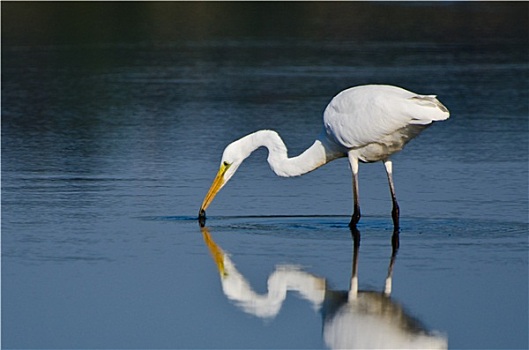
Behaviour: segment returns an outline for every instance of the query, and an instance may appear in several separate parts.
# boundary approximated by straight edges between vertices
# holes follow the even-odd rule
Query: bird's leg
[[[354,197],[353,212],[349,226],[352,228],[355,228],[361,217],[361,214],[359,202],[358,180],[358,176],[357,174],[353,174],[353,195]]]
[[[396,198],[393,180],[392,175],[392,164],[391,160],[387,159],[383,161],[384,163],[387,174],[389,185],[392,201],[392,216],[394,227],[394,234],[398,234],[400,228],[399,223],[399,215],[400,213],[398,203]]]
[[[361,215],[359,201],[359,196],[358,173],[358,159],[354,156],[349,153],[348,155],[352,173],[353,200],[353,212],[349,226],[352,229],[356,229],[356,226],[360,219]]]
[[[392,285],[392,281],[393,269],[395,262],[395,261],[399,247],[399,233],[395,231],[392,237],[392,253],[386,279],[385,284],[384,294],[389,297],[391,295]]]
[[[349,292],[348,297],[349,301],[356,299],[358,294],[358,258],[360,243],[360,233],[356,228],[351,228],[351,232],[353,240],[353,256],[352,267],[351,280]]]

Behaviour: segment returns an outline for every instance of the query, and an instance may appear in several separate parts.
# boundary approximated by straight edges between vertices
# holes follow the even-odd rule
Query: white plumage
[[[268,278],[266,292],[260,293],[256,292],[228,255],[214,242],[207,227],[203,227],[202,232],[204,240],[210,251],[219,271],[222,290],[226,297],[244,312],[265,319],[270,319],[278,315],[289,292],[297,292],[302,299],[309,301],[313,308],[321,313],[323,319],[322,331],[325,344],[332,349],[447,349],[447,338],[442,334],[428,330],[399,304],[391,298],[391,288],[396,252],[394,245],[383,293],[376,290],[358,290],[358,259],[359,237],[354,240],[356,247],[353,251],[353,267],[350,287],[348,291],[334,290],[329,287],[326,279],[304,271],[298,267],[287,265],[278,266]]]
[[[392,177],[392,164],[389,156],[403,148],[405,144],[433,122],[445,120],[449,117],[449,110],[433,95],[420,95],[395,86],[383,85],[366,85],[349,88],[341,92],[333,98],[326,108],[323,115],[323,130],[311,147],[298,156],[289,158],[286,146],[278,134],[271,130],[261,130],[246,136],[228,145],[224,151],[218,173],[200,208],[199,217],[201,222],[205,222],[205,211],[217,193],[235,173],[241,163],[255,150],[260,147],[266,147],[269,152],[268,161],[272,169],[277,175],[286,177],[302,175],[340,157],[348,157],[353,177],[353,192],[354,200],[353,213],[350,226],[355,228],[360,216],[358,188],[358,162],[370,162],[383,161],[386,168],[393,204],[392,214],[395,232],[399,230],[399,209],[396,199]]]
[[[427,125],[435,121],[444,120],[449,117],[448,110],[433,96],[419,95],[398,87],[383,85],[368,85],[350,88],[341,92],[331,100],[323,115],[324,126],[328,137],[347,149],[359,149],[371,143],[378,143],[399,131],[414,125]]]

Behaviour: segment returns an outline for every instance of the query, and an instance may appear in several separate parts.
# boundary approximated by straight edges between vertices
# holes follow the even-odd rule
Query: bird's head
[[[248,157],[250,153],[245,145],[240,139],[228,145],[225,149],[220,163],[220,167],[214,180],[202,203],[199,213],[199,219],[205,220],[205,211],[221,188],[228,182],[235,173],[242,162]]]

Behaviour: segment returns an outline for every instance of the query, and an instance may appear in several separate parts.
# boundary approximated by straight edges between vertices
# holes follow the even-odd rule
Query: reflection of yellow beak
[[[213,241],[207,228],[203,227],[201,229],[205,243],[207,245],[220,273],[221,277],[227,276],[227,272],[225,271],[224,264],[224,253],[218,245]]]
[[[230,166],[230,164],[222,163],[219,170],[209,190],[204,199],[200,209],[200,213],[204,213],[207,208],[214,198],[225,182],[224,175],[227,170]]]

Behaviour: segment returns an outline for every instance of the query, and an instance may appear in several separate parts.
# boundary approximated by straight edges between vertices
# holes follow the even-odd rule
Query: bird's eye
[[[229,164],[226,160],[225,162],[224,160],[223,165],[226,167],[230,166],[230,162]]]

